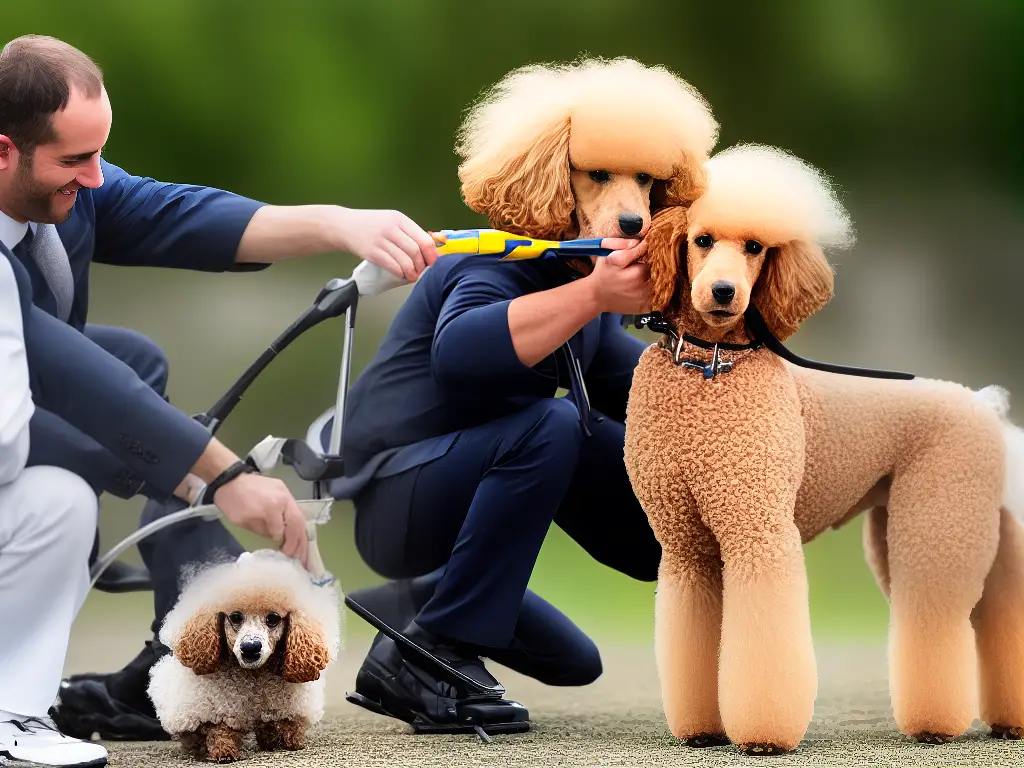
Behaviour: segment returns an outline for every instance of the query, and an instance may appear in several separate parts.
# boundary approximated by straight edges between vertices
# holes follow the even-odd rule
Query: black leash
[[[914,374],[901,372],[847,366],[811,360],[797,355],[785,347],[781,341],[772,333],[760,312],[752,303],[744,314],[747,326],[754,340],[749,344],[737,345],[722,343],[716,345],[721,349],[755,349],[763,346],[782,358],[798,366],[838,374],[885,379],[910,380],[916,378]],[[623,327],[646,328],[656,332],[676,334],[671,324],[665,320],[660,312],[643,315],[624,315],[622,319]],[[684,334],[683,339],[688,342],[707,349],[715,348],[715,344]]]

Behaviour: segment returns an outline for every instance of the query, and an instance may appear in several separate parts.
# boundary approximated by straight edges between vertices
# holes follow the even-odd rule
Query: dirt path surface
[[[343,700],[367,646],[361,639],[346,649],[328,684],[327,718],[311,731],[308,748],[298,753],[254,754],[251,743],[246,746],[241,765],[314,768],[395,766],[404,768],[454,766],[717,766],[765,763],[778,766],[1024,766],[1024,742],[1003,742],[987,738],[987,729],[978,724],[959,742],[941,746],[920,745],[903,737],[896,729],[889,710],[884,647],[819,647],[820,688],[815,716],[805,739],[796,753],[768,758],[743,757],[731,746],[697,750],[682,746],[669,732],[662,717],[653,654],[649,647],[604,647],[605,673],[597,683],[582,689],[549,688],[495,665],[491,666],[512,697],[529,707],[535,728],[528,734],[497,736],[487,745],[474,736],[415,736],[400,722],[368,713]],[[148,768],[189,765],[177,743],[109,743],[111,766],[144,766]],[[68,672],[96,668],[97,657],[130,658],[139,644],[123,634],[114,641],[108,635],[101,645],[74,643]]]

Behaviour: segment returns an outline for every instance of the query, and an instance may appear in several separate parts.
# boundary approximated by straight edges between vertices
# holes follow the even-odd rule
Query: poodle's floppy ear
[[[222,659],[225,640],[223,632],[223,613],[210,609],[206,609],[193,615],[186,623],[175,646],[172,650],[173,654],[182,665],[190,668],[198,675],[210,674],[217,670]]]
[[[803,322],[817,312],[832,298],[834,287],[833,271],[819,246],[804,240],[794,240],[779,246],[770,248],[752,297],[752,301],[761,313],[768,327],[781,341],[793,334]]]
[[[460,166],[459,171],[464,200],[471,209],[487,216],[492,227],[539,238],[560,239],[574,237],[576,228],[572,216],[575,203],[570,180],[569,137],[571,123],[567,117],[546,126],[525,145],[516,150],[498,147],[484,154],[470,158]]]
[[[314,624],[305,613],[294,611],[287,616],[287,626],[283,640],[284,650],[281,665],[281,675],[285,681],[293,683],[305,683],[317,680],[329,662],[330,654],[326,638],[322,630]]]
[[[706,159],[697,157],[693,152],[685,151],[683,163],[677,167],[669,179],[657,182],[653,185],[651,195],[651,206],[653,210],[676,206],[688,206],[705,193],[709,180],[709,174],[705,165]]]
[[[687,223],[687,210],[682,207],[670,207],[658,212],[652,219],[651,227],[645,239],[648,245],[646,260],[650,268],[651,292],[651,311],[662,312],[671,304],[676,295],[681,265],[685,277],[685,254]]]

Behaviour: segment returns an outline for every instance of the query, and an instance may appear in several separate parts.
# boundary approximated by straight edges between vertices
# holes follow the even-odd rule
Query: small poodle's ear
[[[656,182],[652,189],[651,200],[652,211],[672,206],[688,206],[705,193],[710,177],[705,165],[706,158],[700,158],[689,152],[684,152],[684,160],[676,169],[672,177],[663,181]]]
[[[330,656],[325,635],[322,630],[313,623],[308,616],[301,612],[291,612],[287,618],[287,626],[284,638],[284,650],[280,673],[285,681],[295,683],[305,683],[317,680],[321,672],[328,666]]]
[[[664,312],[676,297],[681,265],[685,276],[687,213],[683,207],[672,207],[659,212],[652,219],[652,223],[645,240],[648,246],[646,260],[650,268],[651,294],[651,312]]]
[[[211,610],[205,610],[194,615],[187,621],[176,645],[172,650],[174,656],[182,665],[190,668],[198,675],[211,674],[217,670],[221,662],[225,639],[223,633],[223,613]]]
[[[569,140],[571,122],[567,119],[553,123],[537,136],[520,152],[514,154],[497,152],[471,159],[460,166],[459,172],[464,200],[471,209],[487,216],[492,227],[539,238],[564,239],[576,236],[572,215],[575,204],[570,179]]]
[[[822,251],[816,244],[800,240],[769,249],[765,263],[756,285],[752,300],[764,318],[769,328],[781,341],[793,334],[803,322],[822,308],[832,298],[834,287],[833,272]]]

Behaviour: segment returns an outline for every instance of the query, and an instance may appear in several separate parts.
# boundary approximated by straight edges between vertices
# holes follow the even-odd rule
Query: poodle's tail
[[[975,399],[989,407],[1000,417],[1005,447],[1006,471],[1002,507],[1024,523],[1024,431],[1009,419],[1009,392],[1002,387],[990,386],[975,392]]]

